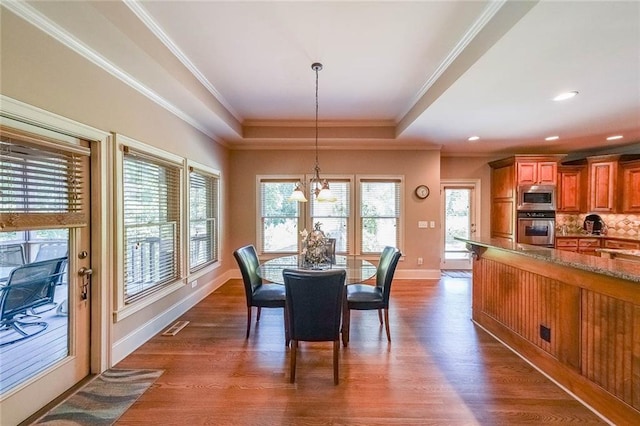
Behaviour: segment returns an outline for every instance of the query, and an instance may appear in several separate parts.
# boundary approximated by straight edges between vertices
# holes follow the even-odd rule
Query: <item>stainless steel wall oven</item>
[[[517,234],[519,243],[552,247],[554,246],[555,230],[555,211],[522,211],[518,213],[518,227]]]

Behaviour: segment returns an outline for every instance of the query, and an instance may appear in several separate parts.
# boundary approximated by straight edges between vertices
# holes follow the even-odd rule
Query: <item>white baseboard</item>
[[[113,344],[111,355],[112,366],[116,364],[130,354],[147,341],[166,328],[174,321],[229,280],[232,279],[237,271],[231,270],[219,276],[213,281],[202,286],[196,291],[163,312],[159,314]]]

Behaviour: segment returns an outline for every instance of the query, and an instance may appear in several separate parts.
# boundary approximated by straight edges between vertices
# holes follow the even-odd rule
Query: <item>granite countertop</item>
[[[636,262],[605,258],[549,248],[505,241],[488,237],[480,237],[472,239],[466,239],[455,237],[456,240],[463,241],[469,244],[474,245],[499,249],[513,252],[533,258],[604,275],[640,283],[640,262]]]

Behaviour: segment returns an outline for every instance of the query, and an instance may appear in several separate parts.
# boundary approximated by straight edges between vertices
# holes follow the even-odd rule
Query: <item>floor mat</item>
[[[111,369],[96,377],[36,422],[35,424],[64,425],[112,425],[155,381],[163,372],[163,370],[139,369]]]

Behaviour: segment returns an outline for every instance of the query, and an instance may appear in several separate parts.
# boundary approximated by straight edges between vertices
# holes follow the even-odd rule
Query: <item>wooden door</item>
[[[552,161],[543,161],[537,163],[537,183],[544,185],[555,185],[557,182],[557,163]]]
[[[557,198],[558,196],[557,210],[561,212],[568,212],[577,213],[583,211],[583,192],[584,190],[582,182],[583,171],[582,168],[558,168],[558,189]]]
[[[537,171],[538,173],[538,164],[536,161],[524,162],[519,161],[517,164],[517,183],[521,185],[534,184],[538,183]]]
[[[622,192],[621,190],[622,210],[623,213],[636,213],[640,212],[640,160],[621,165],[622,173]]]
[[[615,200],[614,193],[616,185],[617,167],[617,161],[599,161],[590,163],[589,176],[589,210],[595,212],[615,212]]]

